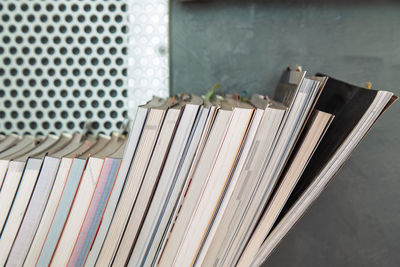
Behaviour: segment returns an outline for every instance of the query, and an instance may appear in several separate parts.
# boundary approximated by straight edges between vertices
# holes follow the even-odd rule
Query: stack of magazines
[[[94,136],[78,134],[40,137],[9,135],[0,137],[0,265],[13,266],[209,266],[260,266],[277,245],[321,193],[377,119],[397,99],[392,93],[358,87],[321,74],[308,78],[301,69],[287,69],[283,73],[273,96],[254,95],[248,100],[235,95],[218,96],[212,93],[202,97],[186,94],[166,99],[154,98],[145,105],[139,107],[128,138],[120,134]]]

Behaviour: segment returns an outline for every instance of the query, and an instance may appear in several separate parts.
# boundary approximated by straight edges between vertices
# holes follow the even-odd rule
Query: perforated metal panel
[[[95,1],[85,0],[57,1],[53,0],[37,1],[1,1],[0,2],[0,132],[33,133],[59,133],[65,131],[81,131],[86,121],[91,122],[93,132],[108,133],[119,128],[125,117],[133,116],[136,105],[146,102],[154,94],[164,96],[168,94],[168,1],[153,0],[141,1],[137,0],[125,1]]]
[[[165,97],[169,96],[169,12],[169,4],[168,0],[131,0],[129,5],[130,9],[129,16],[130,29],[129,46],[131,48],[128,61],[129,71],[128,87],[130,92],[129,96],[130,118],[134,115],[134,111],[136,106],[144,103],[154,95]]]

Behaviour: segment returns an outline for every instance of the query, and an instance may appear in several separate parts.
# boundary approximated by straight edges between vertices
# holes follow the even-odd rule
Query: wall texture
[[[292,1],[284,0],[254,1],[217,0],[184,4],[176,0],[171,0],[171,83],[172,93],[187,92],[203,94],[217,82],[221,84],[223,91],[271,94],[283,68],[290,64],[300,64],[311,74],[318,71],[361,85],[368,81],[372,82],[374,88],[390,90],[400,95],[399,83],[400,69],[400,6],[393,1]],[[400,262],[400,109],[400,104],[396,103],[378,122],[331,184],[265,263],[265,266],[398,266]]]

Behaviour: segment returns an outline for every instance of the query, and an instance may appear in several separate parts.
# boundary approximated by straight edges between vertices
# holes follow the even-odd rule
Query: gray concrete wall
[[[250,0],[246,1],[220,0],[183,4],[176,0],[171,0],[171,47],[172,93],[187,92],[203,94],[218,81],[225,92],[241,92],[270,94],[274,88],[281,71],[287,65],[300,64],[312,74],[318,71],[361,85],[368,81],[372,82],[374,88],[390,90],[400,95],[400,6],[394,1],[295,1],[281,0],[260,1]],[[264,266],[399,266],[400,260],[400,104],[396,103],[380,120],[353,154],[348,162],[327,189],[266,262]]]

